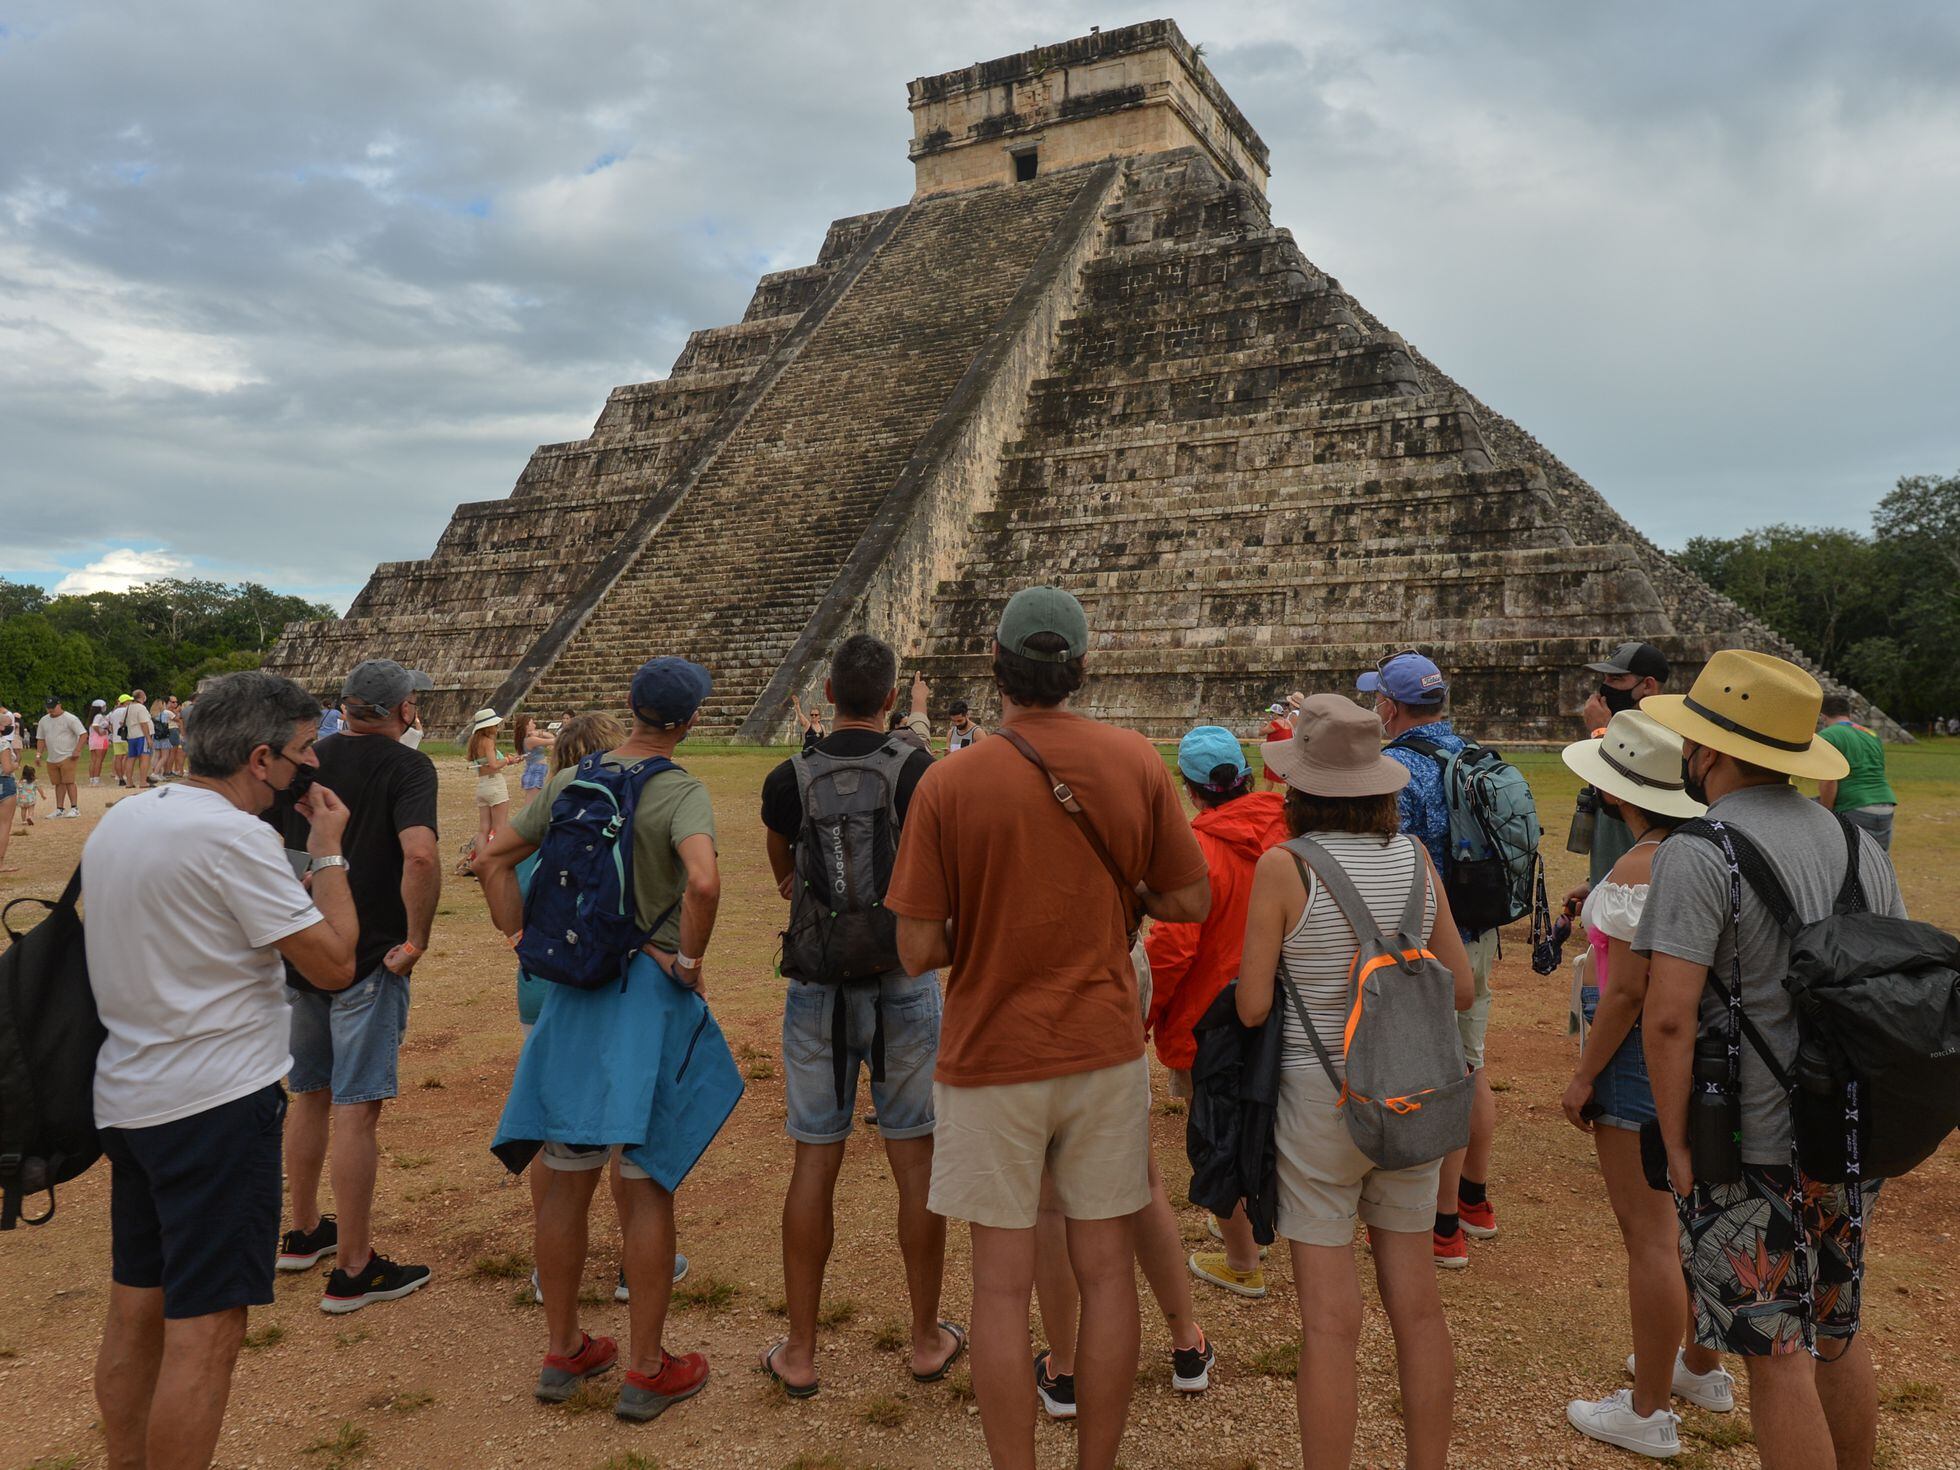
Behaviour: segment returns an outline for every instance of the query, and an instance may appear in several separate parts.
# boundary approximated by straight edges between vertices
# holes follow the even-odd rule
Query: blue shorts
[[[520,790],[542,790],[547,783],[548,771],[543,764],[527,763],[520,775]]]
[[[409,981],[381,967],[345,990],[329,994],[290,989],[292,1067],[287,1084],[294,1093],[314,1092],[331,1086],[334,1104],[352,1104],[392,1098],[398,1095],[398,1051],[406,1030],[409,1004]]]
[[[14,799],[17,794],[17,778],[12,775],[0,774],[0,802]]]
[[[872,1098],[880,1132],[886,1139],[907,1139],[931,1135],[935,1127],[932,1080],[936,1062],[942,1004],[936,973],[915,978],[896,972],[882,977],[875,992],[870,985],[840,987],[791,981],[786,998],[783,1028],[783,1054],[787,1108],[786,1133],[797,1141],[813,1144],[839,1143],[852,1133],[859,1067],[870,1063],[877,1012],[882,1009],[885,1037],[884,1078],[872,1080]],[[833,1047],[834,1006],[847,1005],[847,1101],[838,1103]]]
[[[147,754],[147,737],[130,736],[127,740],[127,755],[131,757],[139,757]]]
[[[164,1316],[176,1320],[272,1302],[282,1200],[281,1143],[287,1100],[275,1082],[240,1099],[168,1123],[140,1128],[104,1128],[99,1135],[111,1168],[112,1281],[125,1287],[163,1290]]]
[[[1637,1020],[1625,1039],[1594,1081],[1593,1098],[1604,1111],[1594,1120],[1597,1125],[1637,1131],[1643,1123],[1657,1118],[1650,1079],[1645,1064],[1641,1025]],[[1586,987],[1581,991],[1582,1007],[1588,1024],[1593,1020],[1599,997],[1596,988]]]

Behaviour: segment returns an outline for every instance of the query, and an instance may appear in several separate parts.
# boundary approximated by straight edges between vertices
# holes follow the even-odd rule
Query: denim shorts
[[[813,1144],[837,1143],[851,1135],[859,1066],[869,1067],[877,1012],[882,1009],[885,1038],[884,1078],[871,1083],[879,1131],[886,1139],[907,1139],[931,1135],[935,1127],[932,1084],[942,1009],[936,973],[913,978],[896,971],[881,978],[875,991],[869,984],[846,987],[790,982],[782,1030],[787,1109],[786,1132],[797,1141]],[[847,1102],[838,1103],[833,1047],[834,1016],[837,1005],[847,1005]]]
[[[0,775],[0,802],[14,799],[17,794],[17,778],[11,775]]]
[[[231,1102],[153,1127],[102,1129],[100,1137],[111,1168],[110,1201],[112,1281],[129,1288],[162,1289],[165,1318],[181,1319],[274,1302],[273,1277],[282,1199],[281,1145],[286,1099],[277,1082]]]
[[[1603,1111],[1594,1121],[1601,1126],[1637,1131],[1642,1124],[1657,1117],[1650,1079],[1645,1064],[1641,1023],[1636,1020],[1628,1035],[1593,1082],[1593,1097]],[[1592,1023],[1600,996],[1596,988],[1585,987],[1581,994],[1583,1012],[1588,1023]]]
[[[334,1104],[352,1104],[392,1098],[398,1094],[397,1054],[406,1030],[409,1002],[409,981],[379,965],[369,976],[340,992],[327,994],[290,989],[292,1067],[287,1085],[294,1094],[312,1092],[331,1086]]]
[[[134,757],[140,757],[148,753],[147,748],[148,737],[132,736],[127,739],[127,755]]]

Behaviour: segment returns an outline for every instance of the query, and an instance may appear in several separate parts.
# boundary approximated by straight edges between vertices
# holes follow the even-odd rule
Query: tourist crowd
[[[1147,739],[1070,708],[1090,668],[1091,628],[1072,595],[1030,587],[1008,601],[993,644],[993,728],[956,703],[937,759],[917,678],[903,714],[894,651],[865,634],[834,650],[820,716],[796,707],[802,748],[762,782],[759,821],[784,917],[782,1071],[793,1159],[781,1212],[787,1329],[754,1365],[793,1400],[820,1393],[819,1318],[838,1187],[864,1073],[895,1186],[893,1237],[909,1303],[905,1369],[930,1384],[967,1358],[992,1463],[1032,1468],[1037,1414],[1074,1420],[1082,1466],[1115,1465],[1139,1371],[1138,1265],[1169,1330],[1171,1387],[1202,1394],[1218,1361],[1192,1286],[1266,1297],[1266,1244],[1286,1241],[1300,1314],[1299,1425],[1306,1465],[1347,1465],[1356,1435],[1362,1233],[1393,1335],[1409,1466],[1444,1466],[1452,1438],[1455,1355],[1435,1271],[1466,1268],[1501,1225],[1490,1167],[1497,1108],[1487,1069],[1499,927],[1521,911],[1491,904],[1489,859],[1464,834],[1464,791],[1511,769],[1450,720],[1450,675],[1418,651],[1391,654],[1345,690],[1295,694],[1274,707],[1256,765],[1222,724],[1186,733],[1171,771]],[[78,750],[144,787],[152,739],[189,750],[185,778],[115,804],[89,838],[83,861],[89,970],[105,1028],[94,1103],[112,1170],[113,1285],[96,1386],[113,1463],[207,1464],[250,1306],[272,1302],[274,1272],[331,1264],[320,1306],[347,1313],[426,1287],[431,1268],[384,1256],[373,1236],[379,1129],[442,890],[434,765],[418,747],[424,675],[379,658],[351,670],[330,713],[285,679],[249,672],[214,681],[190,709],[97,701],[88,726],[51,701],[35,737],[57,813],[72,804]],[[1683,694],[1659,650],[1634,641],[1586,670],[1596,687],[1564,762],[1584,781],[1592,879],[1566,897],[1583,939],[1573,998],[1583,1046],[1562,1106],[1591,1139],[1625,1252],[1631,1385],[1568,1406],[1578,1432],[1657,1459],[1680,1452],[1674,1399],[1726,1413],[1740,1362],[1766,1466],[1870,1466],[1877,1401],[1859,1310],[1863,1195],[1794,1172],[1790,1097],[1769,1067],[1797,1050],[1784,932],[1706,832],[1747,834],[1807,917],[1828,912],[1851,872],[1873,913],[1904,914],[1888,855],[1894,803],[1879,741],[1798,667],[1755,652],[1717,652]],[[674,1194],[740,1100],[744,1082],[707,1002],[722,881],[709,791],[677,759],[713,684],[706,668],[657,656],[623,690],[632,719],[571,714],[499,751],[495,709],[469,723],[478,819],[469,863],[513,958],[524,1044],[491,1148],[508,1169],[529,1172],[547,1342],[534,1393],[551,1401],[620,1366],[619,1416],[644,1421],[706,1386],[706,1357],[668,1349],[667,1307],[679,1275]],[[1190,1112],[1194,1168],[1203,1141],[1254,1182],[1227,1190],[1210,1224],[1218,1247],[1187,1254],[1151,1144],[1149,1042]],[[579,1316],[591,1200],[604,1174],[616,1209],[629,1343],[586,1331]],[[1731,1051],[1741,1157],[1724,1173],[1691,1142],[1691,1083],[1711,1037]],[[971,1230],[971,1320],[944,1315],[947,1222]],[[0,793],[16,798],[18,745],[2,744]],[[1762,1056],[1733,1039],[1739,1009],[1764,1040]],[[524,802],[512,811],[503,767],[518,764]]]

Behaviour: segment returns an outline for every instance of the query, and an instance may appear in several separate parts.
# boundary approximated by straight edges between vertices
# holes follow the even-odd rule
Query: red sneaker
[[[1487,1198],[1484,1202],[1474,1205],[1458,1200],[1458,1211],[1461,1229],[1472,1238],[1487,1239],[1495,1237],[1498,1231],[1494,1208]]]
[[[534,1394],[540,1401],[563,1402],[571,1397],[582,1380],[610,1370],[616,1363],[618,1355],[616,1341],[610,1337],[582,1334],[581,1349],[573,1355],[548,1354],[544,1359]]]
[[[1435,1265],[1443,1269],[1464,1269],[1470,1264],[1466,1235],[1460,1229],[1448,1237],[1432,1232],[1432,1246]]]
[[[660,1372],[650,1376],[634,1371],[628,1371],[615,1407],[616,1416],[622,1419],[641,1421],[651,1420],[676,1403],[700,1392],[709,1378],[708,1360],[699,1352],[676,1357],[663,1352]]]

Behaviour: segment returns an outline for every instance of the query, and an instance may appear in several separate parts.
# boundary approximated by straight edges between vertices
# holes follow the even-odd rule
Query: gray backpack
[[[893,872],[900,831],[896,799],[900,773],[918,747],[895,734],[869,755],[847,759],[812,747],[791,758],[804,819],[792,859],[794,880],[788,926],[782,936],[781,974],[797,982],[832,986],[863,985],[876,989],[881,976],[902,968],[898,953],[896,917],[882,904]],[[840,1105],[846,1104],[846,1006],[833,1006],[833,1050]],[[877,1017],[871,1059],[874,1080],[883,1080],[884,1029],[881,1012]]]
[[[1356,1147],[1380,1169],[1402,1169],[1434,1161],[1468,1144],[1474,1081],[1465,1066],[1455,1017],[1453,972],[1424,947],[1428,866],[1417,851],[1412,887],[1395,936],[1384,936],[1368,905],[1336,859],[1310,839],[1301,836],[1286,843],[1312,901],[1309,866],[1355,932],[1358,947],[1350,972],[1344,1082],[1281,961],[1279,978],[1308,1039],[1337,1092],[1348,1132]]]

